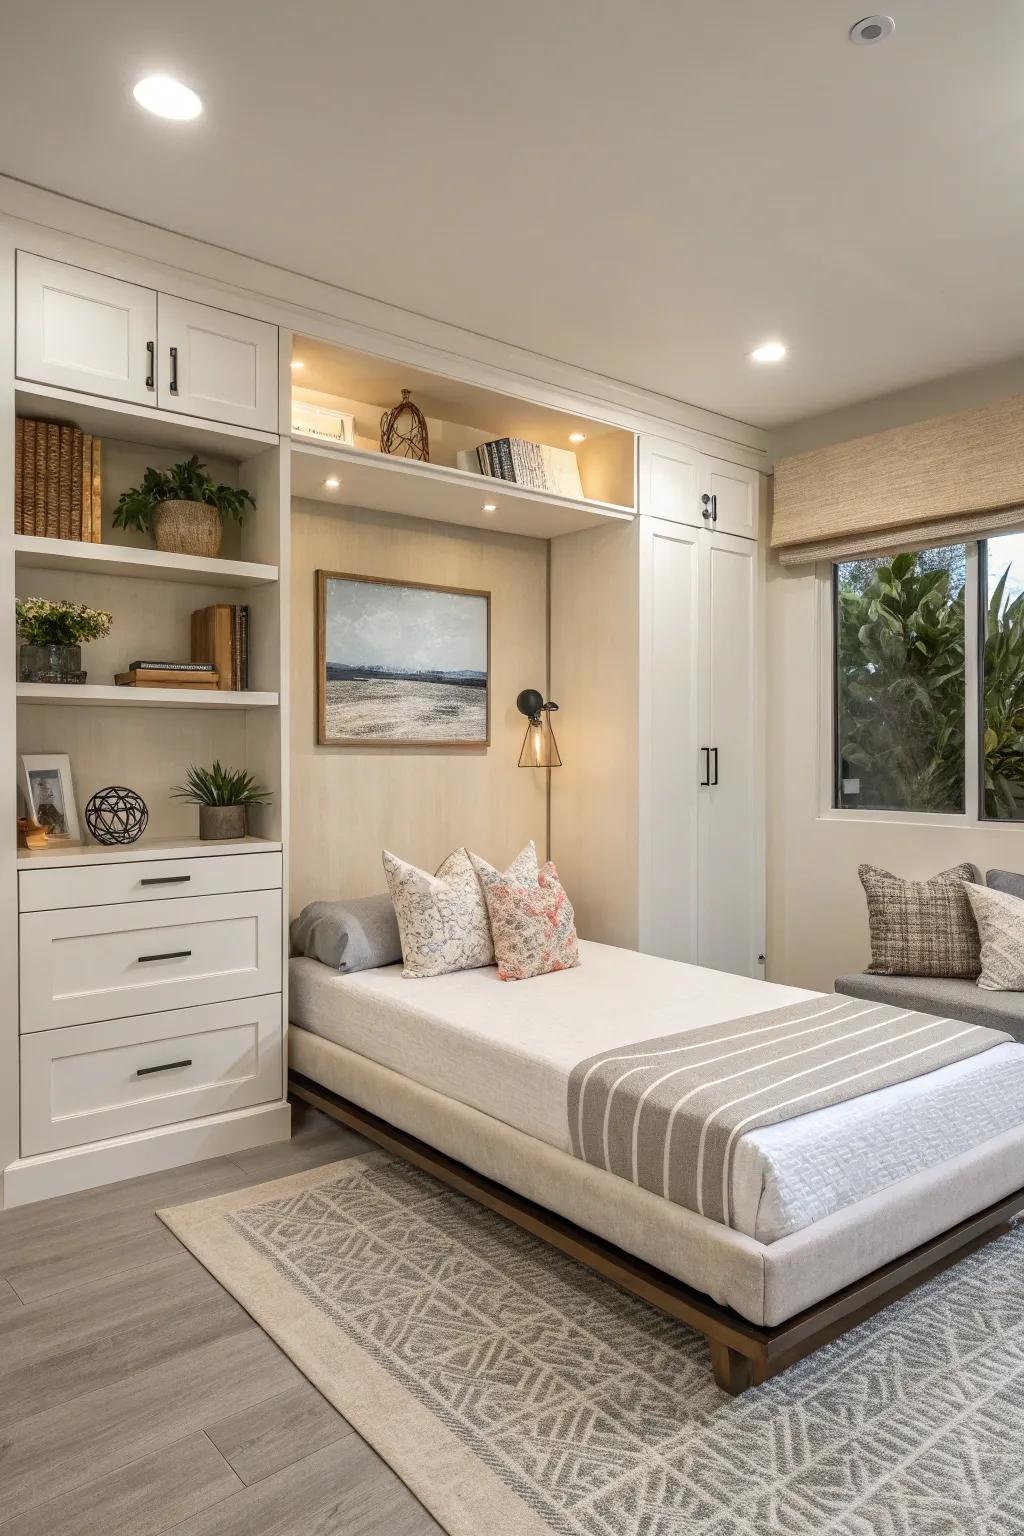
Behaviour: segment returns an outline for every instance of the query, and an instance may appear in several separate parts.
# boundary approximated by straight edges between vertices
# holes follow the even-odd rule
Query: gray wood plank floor
[[[0,1213],[0,1536],[296,1536],[440,1536],[440,1528],[385,1464],[155,1216],[155,1210],[255,1184],[367,1150],[370,1144],[310,1108],[295,1104],[292,1141]]]

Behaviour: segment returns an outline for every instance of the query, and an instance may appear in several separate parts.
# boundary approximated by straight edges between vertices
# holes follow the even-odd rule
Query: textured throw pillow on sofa
[[[502,875],[474,858],[487,903],[499,978],[504,981],[523,979],[575,967],[580,963],[573,908],[558,878],[555,866],[548,861],[540,871],[535,881],[524,882],[507,873]]]
[[[1001,890],[966,882],[965,890],[971,904],[979,932],[981,956],[981,974],[978,979],[979,988],[995,991],[1024,991],[1024,899]]]
[[[976,978],[982,970],[978,929],[964,885],[980,878],[974,866],[965,862],[924,881],[909,881],[870,865],[862,863],[858,872],[867,897],[872,957],[868,970],[876,974]]]
[[[494,955],[487,909],[477,872],[465,847],[450,853],[433,876],[385,850],[383,856],[384,870],[400,929],[405,977],[422,978],[491,965]],[[508,875],[525,879],[536,875],[538,857],[531,841],[511,864]],[[479,859],[476,867],[492,868]]]

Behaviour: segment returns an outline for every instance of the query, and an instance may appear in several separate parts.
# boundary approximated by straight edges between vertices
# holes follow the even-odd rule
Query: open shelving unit
[[[277,692],[210,689],[145,688],[111,685],[17,683],[18,704],[49,706],[59,703],[74,708],[103,706],[116,707],[229,709],[246,709],[276,707],[280,700]]]
[[[181,555],[125,545],[84,543],[77,541],[16,535],[14,543],[16,569],[64,570],[81,574],[126,576],[198,584],[208,583],[215,586],[246,588],[277,582],[278,567],[249,561]]]

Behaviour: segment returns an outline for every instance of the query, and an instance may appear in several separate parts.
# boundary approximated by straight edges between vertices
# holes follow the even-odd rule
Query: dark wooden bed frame
[[[848,1330],[1009,1229],[1014,1217],[1024,1210],[1023,1188],[774,1328],[760,1327],[675,1279],[476,1172],[300,1074],[289,1074],[291,1093],[580,1262],[615,1285],[707,1336],[714,1379],[720,1387],[733,1396],[761,1383]]]

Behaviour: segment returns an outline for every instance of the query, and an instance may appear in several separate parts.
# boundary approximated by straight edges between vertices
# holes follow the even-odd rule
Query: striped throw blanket
[[[1001,1031],[831,994],[765,1013],[697,1028],[599,1054],[575,1065],[569,1077],[568,1110],[574,1155],[725,1225],[730,1225],[730,1172],[737,1141],[744,1133],[900,1083],[982,1052],[1011,1038]]]

